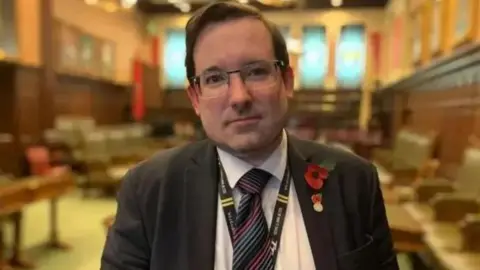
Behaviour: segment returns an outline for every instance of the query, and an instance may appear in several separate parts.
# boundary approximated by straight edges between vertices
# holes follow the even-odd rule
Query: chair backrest
[[[103,130],[97,130],[84,134],[84,141],[85,139],[83,153],[84,159],[89,160],[107,161],[111,158],[108,151],[107,138],[107,132]]]
[[[137,154],[147,149],[147,142],[148,130],[142,126],[138,125],[131,125],[133,126],[129,126],[126,130],[126,138],[128,142],[127,144],[131,152],[135,154]]]
[[[393,166],[396,168],[422,168],[429,160],[432,156],[433,149],[435,138],[435,136],[431,135],[427,135],[415,133],[411,131],[405,130],[401,130],[395,139],[393,153]]]
[[[54,126],[57,131],[61,136],[62,141],[67,143],[74,151],[82,147],[83,147],[83,134],[94,130],[96,125],[94,119],[90,117],[84,117],[63,115],[56,118]]]
[[[409,142],[410,143],[408,157],[406,160],[409,165],[419,168],[425,165],[426,162],[432,157],[433,145],[433,139],[427,136],[416,134],[411,134]]]
[[[35,145],[27,148],[25,154],[28,163],[30,174],[33,175],[40,176],[45,175],[51,170],[49,150],[46,146],[39,145]]]
[[[465,149],[462,163],[458,171],[457,176],[455,183],[457,192],[468,195],[475,196],[480,196],[480,148],[470,147]]]
[[[127,132],[125,128],[123,127],[114,127],[107,131],[107,147],[108,151],[111,156],[122,156],[128,153],[128,149]]]
[[[393,144],[392,150],[394,154],[397,153],[402,150],[402,144],[404,140],[404,139],[407,134],[405,130],[400,130],[397,134],[394,139]]]

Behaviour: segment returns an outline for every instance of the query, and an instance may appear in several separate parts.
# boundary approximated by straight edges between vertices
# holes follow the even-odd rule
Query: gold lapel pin
[[[316,212],[322,212],[323,210],[323,205],[319,202],[315,202],[317,203],[314,203],[313,207]]]

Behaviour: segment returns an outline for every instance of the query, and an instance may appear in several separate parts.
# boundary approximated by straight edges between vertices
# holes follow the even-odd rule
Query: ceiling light
[[[98,0],[85,0],[85,3],[89,5],[94,5],[98,3]]]
[[[342,5],[343,3],[343,1],[341,0],[331,0],[331,5],[335,7],[338,7]]]
[[[109,2],[107,3],[105,3],[104,6],[103,6],[106,11],[112,13],[118,11],[118,6],[116,4]]]
[[[190,4],[182,2],[183,3],[179,3],[175,4],[183,13],[188,13],[191,9],[191,8]]]
[[[240,3],[244,4],[248,4],[249,0],[239,0]]]
[[[259,2],[264,5],[268,6],[279,7],[283,7],[292,5],[295,2],[292,0],[256,0]]]
[[[121,3],[122,7],[125,8],[130,8],[136,5],[137,4],[137,0],[122,0]]]

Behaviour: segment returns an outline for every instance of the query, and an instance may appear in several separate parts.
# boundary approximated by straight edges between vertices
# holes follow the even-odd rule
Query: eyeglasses
[[[193,85],[197,86],[200,92],[203,97],[217,97],[227,92],[230,84],[230,74],[239,73],[242,80],[247,88],[252,91],[265,89],[270,87],[276,83],[278,78],[277,68],[284,69],[284,62],[276,60],[274,61],[257,61],[243,66],[239,69],[235,70],[227,71],[219,69],[206,70],[199,75],[191,79]]]

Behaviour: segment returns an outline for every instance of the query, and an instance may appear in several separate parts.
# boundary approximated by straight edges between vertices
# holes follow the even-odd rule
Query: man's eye
[[[205,83],[208,84],[214,84],[219,83],[224,81],[224,76],[223,76],[220,74],[214,74],[212,75],[208,75],[205,80]]]
[[[247,75],[250,76],[261,76],[268,75],[269,73],[267,69],[263,68],[256,67],[258,68],[254,68],[249,70]]]

